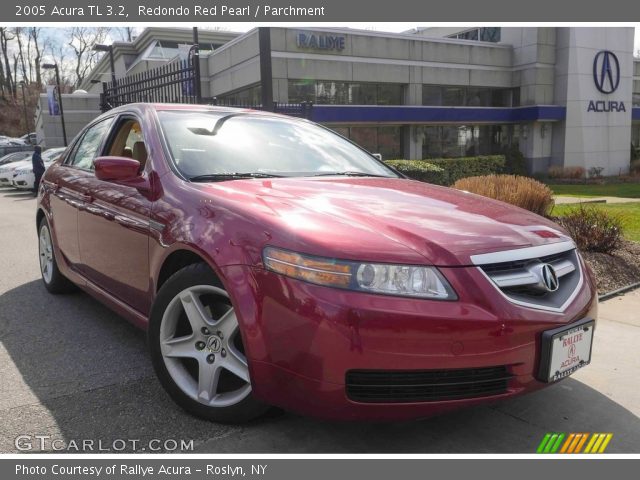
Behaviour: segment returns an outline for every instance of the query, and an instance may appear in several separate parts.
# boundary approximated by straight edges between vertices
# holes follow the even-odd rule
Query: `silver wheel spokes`
[[[222,407],[236,404],[245,398],[251,391],[250,379],[246,357],[236,346],[239,333],[238,322],[233,308],[229,307],[224,313],[213,316],[211,306],[205,306],[201,300],[204,295],[211,295],[221,300],[229,297],[224,290],[208,285],[199,285],[187,289],[179,293],[170,303],[163,316],[160,331],[160,345],[165,364],[173,380],[184,393],[195,400],[209,406]],[[192,332],[187,335],[176,335],[180,321],[184,321],[185,316]],[[235,377],[232,389],[221,389],[222,377],[230,374]],[[186,368],[187,358],[197,361],[197,378]]]
[[[51,239],[49,231],[46,225],[43,225],[40,231],[39,240],[39,252],[41,273],[44,279],[47,284],[51,282],[53,270],[53,251]]]

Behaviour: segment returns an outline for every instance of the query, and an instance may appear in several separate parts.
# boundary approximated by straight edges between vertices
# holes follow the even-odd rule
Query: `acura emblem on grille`
[[[559,287],[559,283],[557,275],[554,268],[548,264],[544,264],[541,269],[541,273],[542,281],[544,285],[548,291],[552,292],[556,291]]]

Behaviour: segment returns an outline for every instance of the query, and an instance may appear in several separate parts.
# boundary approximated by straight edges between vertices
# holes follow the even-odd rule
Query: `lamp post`
[[[30,127],[28,119],[27,106],[26,102],[25,87],[25,81],[23,80],[19,82],[22,92],[23,106],[25,125],[27,136],[30,132]]]
[[[95,44],[93,47],[93,51],[104,52],[108,52],[109,56],[111,75],[111,80],[114,98],[117,94],[116,80],[115,67],[114,54],[113,45]]]
[[[58,93],[58,97],[61,120],[63,134],[64,146],[67,147],[67,138],[62,99],[61,88],[58,65],[55,63],[48,63],[44,64],[41,64],[41,68],[46,70],[53,69],[55,70],[55,74]]]
[[[114,56],[113,45],[94,44],[93,49],[94,51],[103,52],[108,52],[109,56],[111,75],[112,82],[115,87],[116,80],[115,67]]]

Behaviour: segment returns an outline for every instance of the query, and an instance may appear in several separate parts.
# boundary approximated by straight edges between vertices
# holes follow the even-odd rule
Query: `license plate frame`
[[[591,361],[593,350],[593,334],[595,330],[595,320],[590,318],[586,318],[576,322],[553,329],[542,332],[541,341],[541,345],[540,362],[537,376],[538,380],[547,383],[552,383],[567,377],[579,369],[589,365]],[[565,370],[552,372],[554,361],[554,346],[558,345],[558,340],[571,335],[583,334],[590,332],[589,346],[588,351],[588,359],[582,359],[576,364],[570,365]],[[559,351],[555,349],[555,355]]]

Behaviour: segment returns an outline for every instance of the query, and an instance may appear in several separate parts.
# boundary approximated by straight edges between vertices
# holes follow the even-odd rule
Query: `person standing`
[[[34,178],[34,189],[33,187],[34,196],[38,195],[39,186],[41,178],[45,171],[45,167],[42,158],[41,154],[42,150],[41,146],[35,146],[33,155],[32,156],[32,163]]]

